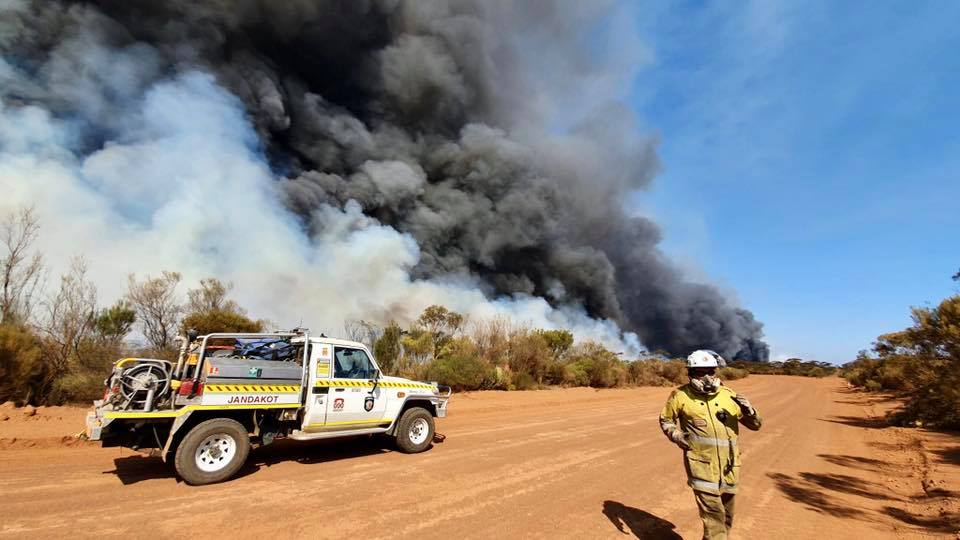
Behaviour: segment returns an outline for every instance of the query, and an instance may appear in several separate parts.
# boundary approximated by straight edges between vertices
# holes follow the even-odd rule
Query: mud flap
[[[180,428],[184,425],[191,415],[193,411],[189,411],[184,414],[175,418],[170,430],[170,431],[161,453],[161,458],[166,464],[167,460],[167,457],[171,452],[174,439]]]

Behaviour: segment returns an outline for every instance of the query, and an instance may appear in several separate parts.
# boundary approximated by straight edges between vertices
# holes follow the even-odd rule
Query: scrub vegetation
[[[0,382],[0,401],[35,404],[52,404],[96,399],[102,396],[103,382],[115,360],[129,355],[175,359],[174,337],[186,327],[207,331],[260,331],[265,323],[249,319],[243,309],[227,298],[231,286],[213,278],[202,280],[197,288],[187,291],[187,301],[183,302],[178,292],[181,276],[174,272],[163,272],[161,276],[130,277],[125,296],[111,306],[100,305],[96,288],[88,277],[86,260],[76,256],[54,287],[45,287],[47,269],[42,255],[32,248],[41,227],[32,210],[25,208],[5,215],[0,222]],[[131,343],[128,338],[136,330],[141,337],[140,344]]]
[[[390,324],[373,340],[373,348],[380,364],[389,373],[422,380],[434,380],[458,390],[494,389],[505,390],[522,390],[554,386],[589,386],[601,388],[634,385],[674,385],[687,380],[683,361],[654,359],[627,361],[618,354],[593,341],[576,342],[571,332],[560,329],[538,329],[503,318],[471,322],[442,306],[430,306],[406,330],[395,323]],[[363,340],[367,335],[352,335],[354,339]]]
[[[817,361],[807,361],[797,358],[791,358],[785,361],[765,362],[755,362],[737,361],[731,363],[729,369],[741,370],[751,374],[804,376],[820,378],[836,374],[838,367],[829,363]]]
[[[913,325],[903,330],[879,336],[869,351],[861,351],[856,360],[843,366],[842,375],[853,385],[871,391],[892,391],[904,398],[904,407],[890,416],[893,423],[960,429],[960,295],[953,295],[934,307],[912,308]],[[960,271],[953,279],[960,280]]]

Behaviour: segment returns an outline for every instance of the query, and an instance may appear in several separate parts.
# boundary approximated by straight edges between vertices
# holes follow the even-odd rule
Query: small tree
[[[77,257],[72,260],[68,273],[62,276],[59,290],[45,302],[46,311],[40,326],[42,335],[46,369],[42,387],[44,391],[48,391],[56,380],[69,372],[73,364],[81,360],[83,343],[90,338],[95,326],[96,308],[96,287],[86,278],[87,268],[85,260],[81,257]]]
[[[23,208],[5,215],[0,223],[0,242],[3,246],[4,253],[0,254],[0,277],[2,288],[0,292],[0,323],[7,323],[19,321],[24,322],[30,319],[35,295],[39,292],[43,278],[43,265],[42,256],[35,252],[31,253],[31,248],[38,236],[39,224],[32,208]]]
[[[176,291],[182,276],[176,272],[163,271],[160,277],[152,278],[148,275],[144,281],[137,281],[132,273],[128,279],[128,288],[126,299],[136,312],[144,336],[153,347],[159,350],[169,349],[175,336],[178,321],[182,311]]]
[[[545,342],[553,355],[554,359],[560,359],[572,346],[574,342],[573,334],[567,330],[537,330],[536,332]]]
[[[431,353],[433,357],[443,348],[444,344],[461,331],[466,321],[464,316],[439,305],[431,305],[424,310],[415,323],[417,327],[430,334],[433,344],[433,349]]]
[[[214,311],[225,311],[245,315],[245,311],[234,301],[226,297],[233,288],[233,283],[224,283],[214,277],[201,279],[199,288],[188,290],[188,302],[185,310],[191,313]]]
[[[136,321],[136,313],[126,300],[121,299],[109,308],[102,309],[96,316],[94,320],[94,328],[99,338],[104,341],[112,343],[119,343],[128,335]]]
[[[182,321],[182,329],[187,330],[195,330],[201,335],[219,332],[254,333],[263,331],[264,326],[263,321],[254,321],[245,316],[235,312],[222,310],[199,312],[188,314]]]
[[[397,373],[396,369],[399,368],[402,353],[401,342],[403,332],[401,328],[395,321],[391,321],[383,330],[382,334],[374,343],[373,350],[376,360],[385,373]]]
[[[233,287],[232,283],[224,283],[215,278],[211,277],[200,281],[199,287],[188,291],[188,303],[186,307],[188,311],[181,324],[182,330],[194,329],[201,335],[217,332],[239,332],[243,333],[262,332],[266,322],[248,318],[245,310],[234,301],[226,297]]]
[[[357,341],[371,347],[376,343],[383,331],[380,327],[372,323],[362,320],[354,319],[344,321],[344,327],[345,335],[354,341]]]
[[[422,364],[433,358],[435,344],[434,343],[433,334],[426,330],[421,328],[413,328],[401,339],[405,358],[412,358],[416,364]]]

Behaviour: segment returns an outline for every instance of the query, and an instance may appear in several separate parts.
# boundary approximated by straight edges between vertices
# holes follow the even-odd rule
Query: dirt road
[[[62,436],[82,428],[82,410],[69,408],[46,409],[26,420],[12,410],[0,428],[0,537],[111,536],[135,537],[202,534],[223,537],[383,537],[462,538],[518,537],[613,538],[636,535],[642,538],[699,538],[700,528],[691,491],[685,486],[679,452],[661,436],[655,419],[669,388],[613,390],[572,389],[533,392],[464,394],[453,397],[450,416],[438,423],[447,440],[422,455],[404,455],[367,442],[280,443],[253,452],[242,477],[227,483],[197,488],[180,483],[157,458],[63,441]],[[766,418],[763,431],[743,433],[744,467],[735,538],[959,538],[960,520],[960,437],[881,426],[875,419],[890,405],[847,389],[841,380],[753,376],[730,385],[750,398]]]

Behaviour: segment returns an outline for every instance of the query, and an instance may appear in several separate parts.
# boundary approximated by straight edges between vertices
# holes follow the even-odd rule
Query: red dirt
[[[213,486],[191,487],[180,482],[158,458],[73,441],[69,436],[82,428],[84,409],[68,407],[41,409],[35,417],[24,418],[19,409],[1,411],[11,416],[0,425],[0,537],[119,536],[169,536],[195,533],[237,537],[400,537],[449,538],[528,537],[601,538],[634,535],[644,538],[696,538],[701,534],[693,497],[685,483],[679,452],[661,436],[655,418],[670,388],[613,390],[574,389],[508,393],[484,392],[454,395],[448,418],[439,421],[438,430],[448,438],[424,454],[403,455],[364,439],[299,443],[284,441],[252,452],[250,463],[236,480]],[[744,467],[734,538],[960,538],[960,436],[883,426],[879,419],[892,403],[848,389],[841,380],[753,375],[730,385],[750,398],[766,418],[763,431],[743,433]]]

